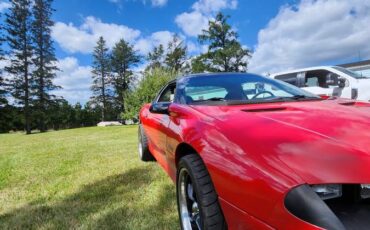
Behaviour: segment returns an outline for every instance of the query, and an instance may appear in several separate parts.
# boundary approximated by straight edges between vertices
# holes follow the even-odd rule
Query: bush
[[[156,68],[145,72],[143,78],[139,83],[137,87],[126,95],[124,101],[126,112],[122,114],[122,118],[125,120],[133,119],[134,120],[138,118],[138,114],[140,109],[144,104],[152,102],[152,101],[163,86],[171,80],[175,79],[178,74],[174,72],[163,68]]]

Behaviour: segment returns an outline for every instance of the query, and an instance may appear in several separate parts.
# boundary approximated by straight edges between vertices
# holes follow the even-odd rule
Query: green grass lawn
[[[176,207],[175,187],[170,179],[156,163],[142,163],[137,156],[137,126],[124,126],[120,127],[97,127],[66,130],[28,135],[20,134],[0,134],[0,229],[137,229],[179,229]]]

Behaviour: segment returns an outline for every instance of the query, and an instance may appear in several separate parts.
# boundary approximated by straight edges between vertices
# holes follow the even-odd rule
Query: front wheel
[[[177,176],[177,197],[178,209],[181,227],[184,230],[205,230],[212,229],[216,230],[226,229],[226,223],[219,204],[217,195],[209,174],[201,158],[196,154],[188,155],[180,159]]]

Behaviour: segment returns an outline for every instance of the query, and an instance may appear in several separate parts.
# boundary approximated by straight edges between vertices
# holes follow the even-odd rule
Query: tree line
[[[216,15],[215,19],[209,21],[208,29],[202,30],[202,32],[198,37],[199,44],[208,46],[207,51],[196,56],[189,56],[187,47],[179,36],[175,34],[170,42],[166,45],[161,44],[155,47],[146,57],[142,57],[134,50],[133,46],[123,40],[117,43],[109,54],[103,37],[100,38],[94,51],[94,83],[92,87],[95,96],[93,102],[101,105],[102,110],[101,121],[106,118],[112,105],[119,106],[118,110],[113,110],[113,114],[125,120],[136,120],[141,106],[146,103],[151,102],[160,89],[169,81],[177,77],[185,74],[209,72],[247,72],[248,59],[251,55],[251,51],[241,45],[238,39],[238,35],[227,22],[229,17],[224,15],[221,12]],[[134,67],[144,59],[148,62],[145,71],[141,74],[141,78],[139,82],[135,81],[136,77],[132,70]],[[108,92],[113,92],[112,96]]]
[[[0,131],[6,131],[10,129],[19,129],[22,123],[27,134],[30,134],[32,128],[37,128],[41,131],[46,131],[47,128],[46,123],[50,117],[48,113],[53,105],[58,102],[57,97],[50,92],[60,87],[53,84],[57,69],[55,53],[51,36],[51,29],[54,24],[51,18],[53,11],[52,5],[52,0],[14,0],[10,2],[11,6],[9,10],[5,15],[5,22],[1,29],[1,50],[0,54],[2,60],[7,59],[8,64],[2,71],[2,75],[5,70],[9,75],[9,78],[5,80],[1,77],[0,86],[1,90],[0,99],[1,103],[0,112],[2,125]],[[9,50],[4,51],[2,47],[6,41]],[[10,94],[14,105],[9,105],[8,100]],[[7,122],[10,116],[13,123]],[[21,118],[14,121],[15,116]],[[23,113],[23,117],[18,115]]]
[[[59,129],[90,126],[95,125],[100,121],[117,120],[121,121],[137,119],[138,111],[143,104],[151,101],[160,88],[168,81],[183,74],[205,72],[245,72],[247,68],[247,59],[250,55],[250,51],[242,46],[238,40],[238,35],[227,22],[228,17],[220,13],[209,23],[208,29],[202,31],[198,38],[199,44],[208,46],[207,51],[196,56],[189,56],[187,47],[181,37],[175,34],[168,44],[161,44],[155,47],[145,56],[140,55],[133,45],[123,39],[119,40],[110,50],[103,36],[99,38],[92,54],[92,83],[91,88],[92,96],[88,102],[84,105],[79,104],[71,105],[64,98],[55,96],[53,92],[61,87],[53,84],[58,71],[54,45],[51,35],[51,30],[54,24],[51,18],[55,11],[52,7],[53,0],[12,0],[10,9],[3,16],[4,22],[0,29],[0,61],[6,61],[6,66],[0,71],[0,132],[23,130],[28,134],[33,130],[45,131],[49,129]],[[135,68],[146,64],[146,68],[137,72]]]

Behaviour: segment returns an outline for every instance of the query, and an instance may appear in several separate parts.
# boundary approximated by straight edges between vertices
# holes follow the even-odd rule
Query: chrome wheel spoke
[[[193,215],[193,219],[192,217],[194,223],[195,223],[198,229],[201,229],[200,216],[198,212],[194,217]]]
[[[193,187],[191,183],[191,181],[187,186],[187,194],[189,199],[193,202],[195,202],[194,193]]]
[[[193,223],[195,223],[199,230],[200,228],[200,219],[199,210],[197,202],[194,202],[192,205],[191,216],[192,216],[191,218]]]

